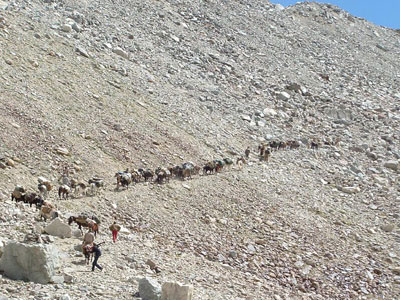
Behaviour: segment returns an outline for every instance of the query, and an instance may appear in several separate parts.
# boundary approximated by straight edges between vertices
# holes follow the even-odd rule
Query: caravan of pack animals
[[[142,182],[153,182],[159,184],[167,183],[172,178],[183,180],[191,179],[194,175],[210,175],[220,172],[225,168],[229,168],[234,164],[234,160],[227,158],[207,162],[201,167],[191,162],[186,162],[181,165],[167,168],[158,167],[154,171],[150,169],[140,169],[120,171],[115,173],[116,185],[115,191],[121,188],[128,189],[131,184],[136,184]],[[20,202],[35,206],[39,211],[39,215],[41,220],[55,219],[59,214],[55,205],[47,201],[49,193],[53,188],[52,183],[43,177],[38,177],[38,192],[27,192],[23,186],[17,185],[11,195],[11,199]],[[97,194],[99,190],[104,187],[104,179],[95,177],[89,179],[87,184],[74,178],[70,178],[68,167],[59,178],[58,199],[68,199],[69,196],[76,197],[93,196]],[[293,141],[279,142],[273,141],[266,144],[259,145],[257,151],[260,161],[268,162],[269,158],[273,151],[298,149],[301,144],[297,141]],[[80,215],[76,216],[71,216],[68,221],[69,225],[74,221],[81,231],[83,227],[91,228],[96,234],[99,229],[96,221],[96,217],[83,218]],[[242,169],[249,159],[251,151],[249,146],[245,151],[243,156],[237,157],[236,162],[238,170]],[[311,149],[316,150],[320,147],[320,143],[314,140],[309,145]]]

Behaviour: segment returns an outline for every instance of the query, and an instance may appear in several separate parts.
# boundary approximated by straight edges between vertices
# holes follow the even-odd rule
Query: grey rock
[[[342,121],[349,121],[353,120],[353,115],[351,111],[350,110],[342,109],[332,109],[334,108],[325,110],[325,113],[330,117],[335,120]]]
[[[49,225],[45,227],[44,231],[51,235],[63,238],[68,238],[72,236],[72,231],[70,226],[62,222],[59,218],[55,218]]]
[[[114,53],[126,59],[129,59],[129,54],[125,51],[118,47],[113,49],[113,53]]]
[[[399,162],[394,160],[392,161],[386,161],[388,162],[384,163],[384,167],[388,168],[392,170],[397,171],[399,167]]]
[[[83,47],[79,46],[77,46],[75,50],[76,52],[85,57],[89,58],[90,56],[88,52]]]
[[[73,23],[72,28],[74,31],[78,32],[78,33],[82,31],[81,27],[76,23]]]
[[[380,228],[384,231],[387,232],[391,232],[395,229],[395,225],[393,224],[386,224],[388,225],[384,225]]]
[[[56,248],[51,245],[31,244],[18,243],[14,242],[9,244],[4,248],[4,252],[0,261],[0,270],[2,270],[7,277],[17,280],[26,280],[38,283],[45,284],[53,281],[56,269],[60,266],[59,254]]]
[[[277,94],[277,99],[285,101],[289,100],[292,97],[286,92],[282,92]]]
[[[139,291],[140,297],[144,300],[160,300],[161,294],[161,285],[155,279],[147,277],[146,277],[139,279]]]
[[[390,51],[389,50],[387,47],[381,44],[377,44],[376,46],[378,46],[376,47],[386,52]]]
[[[367,157],[368,157],[373,160],[377,160],[378,158],[377,154],[373,152],[366,152]]]
[[[397,268],[393,268],[392,271],[394,274],[399,275],[400,275],[400,267],[395,267]]]
[[[69,283],[73,283],[74,281],[74,277],[72,275],[65,273],[64,274],[64,282]]]

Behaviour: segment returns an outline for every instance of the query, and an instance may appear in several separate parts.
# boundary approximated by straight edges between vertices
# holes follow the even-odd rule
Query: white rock
[[[63,32],[67,32],[68,33],[72,31],[72,26],[68,24],[64,24],[61,29]]]
[[[252,119],[250,116],[246,115],[243,115],[241,116],[242,120],[249,121],[249,122],[253,120]]]
[[[129,54],[120,48],[118,47],[113,49],[113,53],[114,53],[126,59],[129,59]]]
[[[76,52],[85,57],[89,58],[90,56],[90,55],[87,51],[87,50],[80,46],[77,46],[75,50]]]
[[[191,300],[193,297],[193,286],[191,285],[183,285],[179,283],[175,282],[164,282],[162,286],[162,291],[161,300]]]
[[[350,194],[354,194],[360,192],[360,188],[356,186],[351,186],[353,187],[340,187],[339,190],[345,193]]]
[[[56,248],[52,245],[34,244],[28,244],[13,242],[5,246],[0,262],[0,270],[4,271],[4,274],[8,277],[15,280],[26,280],[38,283],[45,284],[53,281],[55,277],[55,271],[60,265],[59,254]]]
[[[277,113],[274,109],[270,108],[266,108],[263,110],[263,114],[266,116],[273,117],[271,116],[276,116],[277,114]]]
[[[71,297],[67,294],[65,294],[59,297],[61,298],[58,299],[63,300],[71,300]]]
[[[127,235],[131,234],[130,230],[128,228],[121,226],[121,228],[119,232],[121,234],[127,234]]]
[[[0,10],[6,10],[8,6],[8,3],[4,1],[0,1]]]
[[[45,227],[44,231],[51,235],[60,237],[64,238],[67,237],[67,238],[72,236],[72,231],[70,226],[66,224],[63,223],[59,218],[55,218],[49,225]]]
[[[278,94],[277,97],[278,99],[286,101],[290,99],[291,96],[286,92],[282,92]]]
[[[69,153],[68,149],[61,147],[60,147],[56,149],[56,151],[58,154],[65,155],[65,156],[69,155]]]

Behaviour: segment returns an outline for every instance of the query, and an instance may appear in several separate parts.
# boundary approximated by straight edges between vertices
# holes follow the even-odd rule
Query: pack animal
[[[117,190],[118,190],[120,186],[125,187],[128,189],[132,181],[132,174],[127,171],[129,170],[122,172],[117,172],[114,177],[116,177],[117,181]]]
[[[39,213],[39,214],[41,220],[44,219],[45,221],[49,219],[51,220],[59,216],[59,214],[56,210],[56,209],[52,204],[48,203],[44,203],[41,207]]]
[[[61,198],[65,199],[68,199],[69,193],[71,192],[71,188],[69,186],[65,185],[61,185],[58,190],[58,195],[60,200]]]
[[[68,225],[70,225],[74,222],[78,225],[78,229],[83,233],[82,228],[83,227],[91,228],[93,231],[95,236],[96,236],[99,230],[99,224],[85,216],[80,216],[76,217],[74,216],[70,216],[68,220]],[[94,218],[93,216],[92,219]]]

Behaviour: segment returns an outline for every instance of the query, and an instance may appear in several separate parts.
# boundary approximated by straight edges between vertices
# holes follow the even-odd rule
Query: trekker
[[[101,272],[103,268],[97,263],[100,256],[101,256],[101,252],[99,246],[101,244],[95,244],[94,242],[94,245],[92,249],[92,253],[94,253],[94,259],[92,265],[92,272],[94,272],[95,268],[96,267],[100,269]]]
[[[111,230],[112,234],[113,242],[115,243],[117,239],[118,232],[120,231],[121,227],[118,225],[117,225],[115,221],[114,222],[109,228]]]
[[[250,147],[246,147],[248,148],[245,150],[245,155],[248,160],[250,153]]]

